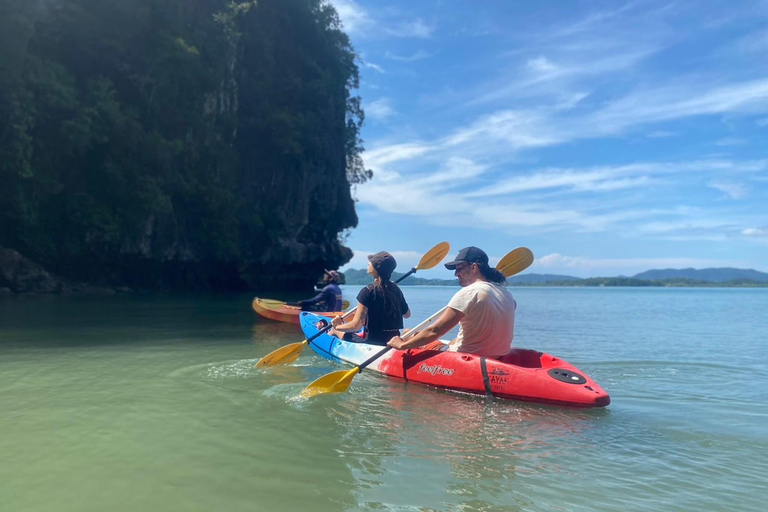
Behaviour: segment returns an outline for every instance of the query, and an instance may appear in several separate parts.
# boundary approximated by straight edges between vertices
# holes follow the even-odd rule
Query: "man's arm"
[[[314,297],[310,299],[303,300],[299,302],[302,308],[314,305],[323,302],[327,305],[329,304],[329,297],[333,296],[333,302],[335,302],[335,293],[327,285]]]
[[[447,307],[439,319],[406,341],[399,336],[393,337],[388,343],[389,346],[399,350],[406,350],[412,348],[416,348],[427,344],[439,338],[444,335],[457,325],[465,315],[460,311]]]
[[[321,301],[324,297],[324,293],[321,291],[319,294],[314,297],[313,298],[299,301],[299,304],[303,306],[308,305],[312,305],[317,303]]]

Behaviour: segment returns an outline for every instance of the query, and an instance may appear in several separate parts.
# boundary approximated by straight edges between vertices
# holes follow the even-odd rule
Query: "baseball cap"
[[[389,280],[393,272],[397,265],[395,258],[389,253],[385,251],[382,251],[368,256],[369,263],[370,262],[381,278]]]
[[[470,246],[460,250],[456,258],[452,261],[445,264],[445,267],[450,270],[455,270],[457,264],[462,262],[471,263],[478,263],[484,265],[488,265],[488,257],[486,253],[480,249],[474,246]]]

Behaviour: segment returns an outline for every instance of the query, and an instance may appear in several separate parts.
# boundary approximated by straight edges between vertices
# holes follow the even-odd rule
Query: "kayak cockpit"
[[[503,363],[526,368],[542,368],[544,365],[541,357],[546,355],[536,350],[515,348],[508,353],[497,360]]]

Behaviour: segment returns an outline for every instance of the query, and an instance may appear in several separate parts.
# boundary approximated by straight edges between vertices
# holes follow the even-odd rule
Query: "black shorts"
[[[348,332],[343,335],[342,339],[349,342],[356,343],[368,343],[368,340],[366,338],[362,337],[355,333]]]

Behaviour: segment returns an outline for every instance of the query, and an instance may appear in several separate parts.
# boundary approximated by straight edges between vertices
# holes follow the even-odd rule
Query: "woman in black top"
[[[369,263],[367,273],[373,276],[374,282],[361,290],[357,297],[358,305],[353,319],[346,323],[339,317],[334,318],[331,334],[349,341],[380,345],[385,345],[394,336],[399,336],[403,325],[403,318],[408,318],[411,314],[407,303],[400,289],[391,279],[392,273],[396,267],[396,260],[387,252],[383,251],[368,257]],[[362,338],[352,333],[357,332],[364,323],[366,327],[367,338]]]

